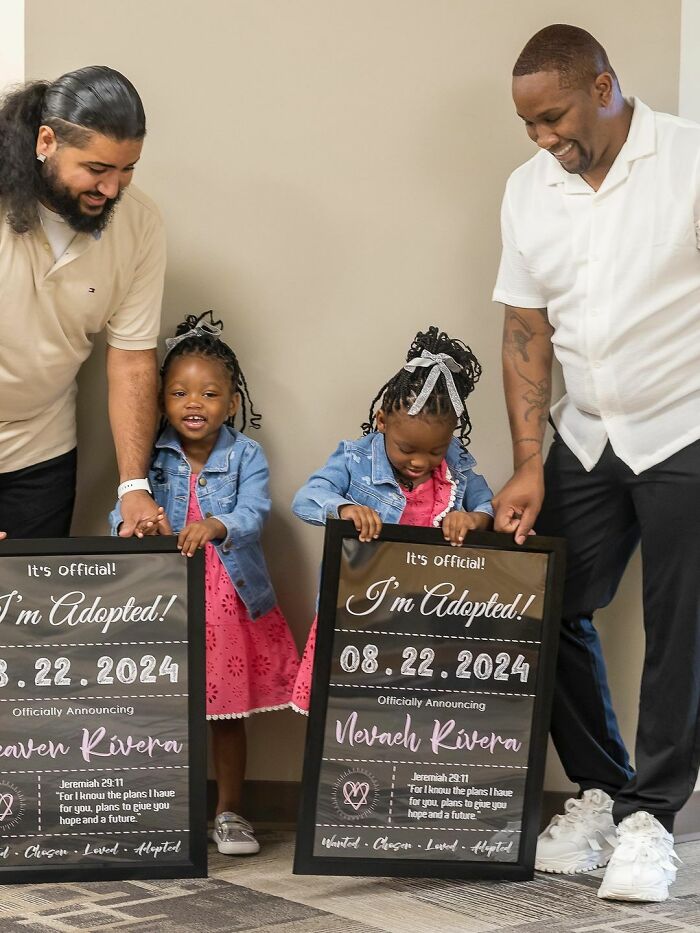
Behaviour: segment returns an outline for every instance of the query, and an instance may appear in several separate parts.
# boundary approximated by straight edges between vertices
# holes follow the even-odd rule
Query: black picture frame
[[[207,810],[206,806],[207,772],[205,715],[204,596],[204,554],[200,551],[186,559],[177,548],[176,538],[168,536],[149,536],[142,539],[110,537],[78,537],[58,539],[8,539],[0,541],[0,590],[2,586],[2,562],[5,557],[26,557],[38,560],[43,557],[104,558],[137,555],[145,560],[151,555],[166,555],[179,562],[186,560],[187,614],[186,632],[187,654],[188,827],[188,858],[173,864],[135,860],[114,864],[106,860],[72,864],[57,859],[36,864],[0,866],[0,884],[50,882],[55,883],[106,880],[117,881],[124,880],[207,877]],[[3,731],[0,725],[0,746]],[[81,836],[77,829],[73,835]]]
[[[532,536],[522,545],[516,545],[512,538],[493,533],[470,533],[459,553],[464,553],[474,548],[522,553],[542,553],[548,555],[544,605],[528,756],[518,859],[514,862],[475,861],[392,857],[354,857],[314,854],[319,785],[324,750],[326,720],[343,541],[359,537],[350,521],[329,520],[326,530],[321,579],[312,692],[306,740],[296,847],[293,872],[300,874],[402,877],[401,876],[524,881],[533,878],[535,853],[541,810],[541,798],[556,665],[565,563],[565,544],[564,539]],[[384,524],[378,540],[417,545],[423,544],[450,547],[438,529]]]

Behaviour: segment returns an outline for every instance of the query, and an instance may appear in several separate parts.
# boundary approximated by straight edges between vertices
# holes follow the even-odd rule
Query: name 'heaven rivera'
[[[136,738],[131,735],[122,738],[114,734],[106,739],[107,733],[103,726],[91,732],[87,727],[82,729],[78,748],[81,756],[85,762],[90,762],[94,759],[136,755],[144,755],[150,758],[160,750],[167,753],[178,754],[183,750],[183,743],[174,739],[166,739],[150,736]],[[0,758],[8,758],[18,760],[30,760],[36,757],[45,757],[56,759],[69,754],[71,746],[59,741],[48,740],[36,742],[32,736],[27,739],[0,746]]]

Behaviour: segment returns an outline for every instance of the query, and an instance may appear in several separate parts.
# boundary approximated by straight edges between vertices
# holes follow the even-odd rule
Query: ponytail
[[[0,108],[0,197],[9,222],[16,233],[26,233],[38,220],[36,201],[40,179],[39,170],[40,166],[36,158],[36,141],[49,82],[38,81],[17,89],[6,96]]]
[[[455,418],[459,431],[458,438],[463,447],[467,448],[472,425],[466,405],[467,398],[473,391],[482,373],[481,365],[469,347],[460,340],[449,336],[435,326],[430,326],[426,332],[418,332],[407,353],[405,366],[380,388],[370,406],[368,421],[361,426],[365,436],[376,429],[376,405],[381,401],[381,407],[386,414],[403,409],[413,416],[413,407],[419,405],[419,413],[435,417]],[[426,357],[434,361],[432,365],[416,365],[417,360],[424,362]],[[441,368],[437,359],[443,355],[449,364]],[[430,378],[434,368],[440,372],[436,379]]]

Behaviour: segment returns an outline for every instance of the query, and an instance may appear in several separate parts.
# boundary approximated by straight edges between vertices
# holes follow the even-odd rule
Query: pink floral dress
[[[205,549],[206,706],[206,719],[222,719],[246,717],[254,713],[285,708],[291,705],[291,697],[299,665],[298,653],[285,619],[278,607],[253,621],[212,544],[207,542]],[[197,474],[191,476],[187,522],[202,521],[202,516],[196,494]]]
[[[433,472],[431,478],[411,491],[403,490],[407,502],[398,524],[428,527],[438,527],[447,513],[453,508],[456,485],[451,476],[445,460]],[[291,707],[303,715],[308,715],[316,640],[317,618],[314,618],[303,654],[293,693]]]

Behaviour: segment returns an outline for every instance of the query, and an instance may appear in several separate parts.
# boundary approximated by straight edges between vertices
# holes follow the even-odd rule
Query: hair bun
[[[456,392],[464,407],[457,416],[460,442],[467,447],[471,424],[466,406],[466,400],[473,390],[482,373],[481,365],[470,348],[462,341],[452,337],[432,324],[425,332],[418,332],[413,340],[406,356],[407,363],[422,356],[424,351],[436,357],[442,354],[451,358],[459,367],[449,379],[455,384],[448,387],[444,373],[431,384],[421,408],[421,413],[439,417],[456,414],[459,407],[454,405],[451,396]],[[386,412],[402,409],[409,410],[419,397],[434,366],[413,366],[410,371],[403,367],[380,389],[370,405],[369,418],[361,427],[364,435],[374,430],[376,414],[375,407],[381,398],[381,408]]]

